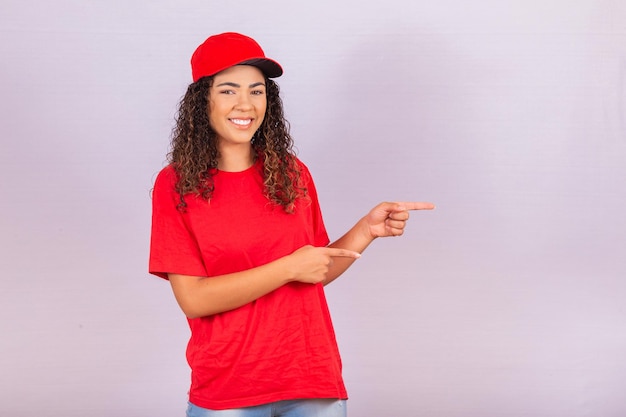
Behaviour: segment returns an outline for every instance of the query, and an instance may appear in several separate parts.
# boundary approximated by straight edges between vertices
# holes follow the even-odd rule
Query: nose
[[[252,104],[249,95],[245,94],[240,94],[239,96],[238,94],[238,99],[236,104],[236,108],[240,110],[248,110],[252,108]]]

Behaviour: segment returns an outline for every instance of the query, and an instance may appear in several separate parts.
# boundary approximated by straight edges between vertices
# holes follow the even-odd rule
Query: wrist
[[[365,246],[369,245],[373,241],[378,237],[370,226],[367,216],[364,216],[357,224],[358,229],[360,235],[365,242]]]
[[[297,278],[297,273],[293,265],[292,259],[294,255],[290,254],[276,260],[275,265],[277,269],[275,276],[280,280],[279,284],[283,285],[296,280]]]

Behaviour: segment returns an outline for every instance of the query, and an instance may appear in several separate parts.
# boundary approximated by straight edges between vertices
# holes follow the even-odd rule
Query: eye
[[[223,94],[230,95],[235,94],[234,90],[228,89],[224,90],[220,90],[219,93],[219,94]]]
[[[256,95],[261,96],[259,95],[263,95],[266,93],[262,90],[254,90],[250,93],[253,95]]]

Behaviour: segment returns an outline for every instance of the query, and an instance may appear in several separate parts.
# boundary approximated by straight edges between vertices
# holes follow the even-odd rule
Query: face
[[[253,136],[262,123],[266,111],[267,103],[265,79],[262,72],[255,67],[247,65],[235,65],[215,75],[209,91],[209,121],[218,138],[218,148],[224,151],[226,147],[236,147],[249,148]]]

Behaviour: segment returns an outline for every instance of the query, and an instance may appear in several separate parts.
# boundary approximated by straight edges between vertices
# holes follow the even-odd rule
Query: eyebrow
[[[230,86],[236,88],[241,88],[241,85],[238,84],[233,82],[224,82],[219,84],[215,87],[228,86]],[[258,86],[265,86],[265,83],[263,82],[257,82],[252,84],[251,85],[250,83],[249,88],[254,88]]]

